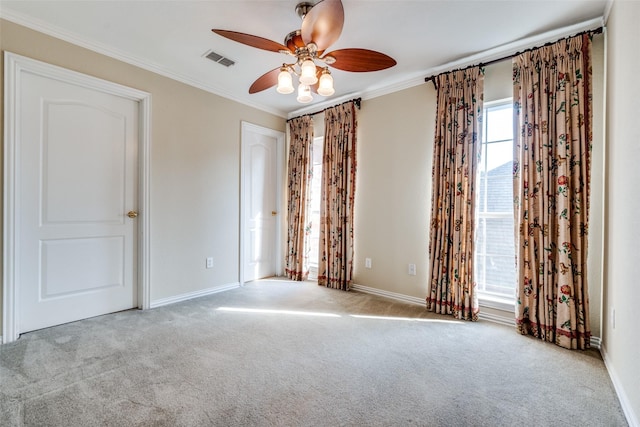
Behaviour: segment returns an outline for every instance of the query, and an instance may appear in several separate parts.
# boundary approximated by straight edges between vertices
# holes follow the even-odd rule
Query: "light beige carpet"
[[[570,351],[516,334],[515,329],[486,322],[459,322],[426,312],[424,308],[360,293],[326,289],[309,282],[259,281],[241,288],[152,310],[122,312],[25,334],[16,343],[0,346],[0,426],[209,426],[520,426],[623,426],[627,425],[598,351]],[[406,318],[388,320],[374,316]]]

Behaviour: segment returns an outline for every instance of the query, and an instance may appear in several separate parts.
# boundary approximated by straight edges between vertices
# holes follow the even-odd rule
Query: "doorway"
[[[241,191],[240,264],[240,284],[263,278],[282,275],[281,233],[283,217],[282,212],[282,198],[284,133],[242,121],[241,150]]]
[[[7,52],[5,56],[7,85],[5,91],[7,109],[5,153],[4,260],[3,343],[14,341],[21,333],[135,307],[147,308],[149,303],[149,290],[146,258],[148,253],[148,194],[148,144],[149,94]]]

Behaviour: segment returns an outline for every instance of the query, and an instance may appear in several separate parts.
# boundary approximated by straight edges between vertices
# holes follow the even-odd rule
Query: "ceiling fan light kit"
[[[306,58],[302,63],[300,67],[301,71],[299,79],[299,83],[306,85],[313,85],[319,80],[316,76],[316,67],[315,63],[310,58]]]
[[[308,103],[312,101],[313,99],[310,88],[309,86],[301,83],[298,87],[298,92],[297,101],[301,103]]]
[[[322,72],[321,76],[319,80],[319,86],[317,92],[322,96],[330,96],[334,94],[335,90],[333,86],[333,78],[328,69],[326,67]]]
[[[291,94],[294,90],[292,76],[287,67],[283,66],[280,70],[278,77],[278,84],[276,89],[278,93],[285,94]]]
[[[378,71],[392,67],[397,63],[394,59],[380,52],[364,49],[347,48],[325,53],[326,49],[340,37],[344,22],[344,10],[341,0],[322,0],[315,4],[307,2],[299,3],[296,7],[296,12],[302,19],[301,29],[291,32],[286,36],[284,45],[258,36],[228,30],[212,29],[214,33],[240,43],[261,49],[284,54],[295,57],[296,61],[290,64],[285,64],[262,75],[249,87],[249,93],[253,94],[275,86],[278,93],[289,94],[294,91],[292,74],[296,75],[299,80],[297,102],[306,103],[313,101],[312,91],[322,96],[330,96],[335,93],[333,78],[327,65],[344,71],[359,72]],[[318,66],[316,61],[322,63],[327,66]]]

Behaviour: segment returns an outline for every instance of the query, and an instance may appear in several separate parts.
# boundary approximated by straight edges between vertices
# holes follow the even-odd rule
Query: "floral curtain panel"
[[[520,333],[531,335],[569,349],[587,349],[590,345],[590,330],[588,308],[587,269],[587,244],[591,140],[591,39],[589,35],[581,35],[513,57],[515,136],[514,153],[514,203],[517,279],[516,324]]]
[[[318,284],[332,288],[349,290],[351,284],[353,267],[353,227],[356,172],[356,137],[357,123],[355,102],[351,101],[325,110],[325,130],[321,192],[319,267],[318,268]]]
[[[306,280],[309,274],[308,265],[309,239],[311,225],[308,206],[309,206],[310,186],[313,169],[311,164],[313,157],[313,121],[310,115],[289,120],[290,142],[288,161],[288,219],[287,248],[285,264],[285,274],[290,279],[298,281]]]
[[[443,314],[450,314],[459,319],[477,320],[479,309],[473,273],[474,246],[475,182],[476,171],[480,153],[480,124],[483,107],[482,95],[484,78],[482,70],[477,66],[463,70],[455,71],[437,76],[435,81],[437,89],[437,111],[432,174],[433,184],[429,250],[431,278],[426,302],[428,310]]]

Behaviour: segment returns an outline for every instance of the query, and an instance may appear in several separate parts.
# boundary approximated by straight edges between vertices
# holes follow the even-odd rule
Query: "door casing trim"
[[[20,139],[17,113],[20,107],[20,82],[22,73],[30,73],[139,102],[138,199],[139,220],[137,232],[138,246],[137,267],[138,275],[137,279],[138,309],[150,309],[151,284],[150,266],[150,152],[151,94],[142,91],[5,51],[4,56],[4,132],[3,237],[3,249],[2,260],[3,264],[2,343],[9,343],[19,338],[19,291],[17,269],[19,260],[17,256],[20,243],[16,231],[19,224],[17,195],[19,186],[17,154]]]

